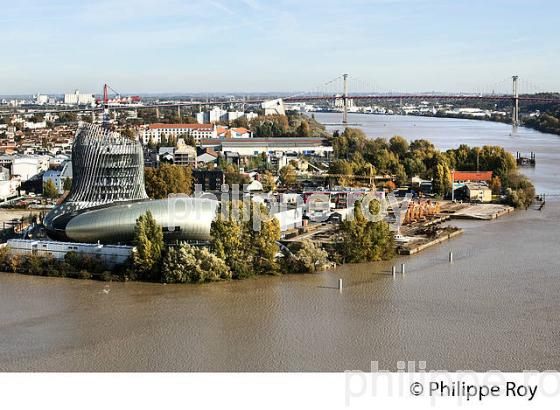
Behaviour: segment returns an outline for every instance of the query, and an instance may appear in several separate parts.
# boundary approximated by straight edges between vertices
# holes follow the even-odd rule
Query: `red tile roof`
[[[492,171],[485,171],[481,172],[471,171],[454,171],[453,176],[453,181],[490,181],[493,175]]]

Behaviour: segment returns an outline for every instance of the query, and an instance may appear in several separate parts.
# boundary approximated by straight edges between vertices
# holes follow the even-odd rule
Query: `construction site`
[[[430,247],[448,240],[462,233],[464,229],[448,224],[453,219],[491,220],[512,212],[514,208],[506,205],[496,204],[486,204],[462,203],[449,201],[418,200],[410,202],[399,229],[395,231],[395,245],[397,253],[403,255],[412,255]],[[326,246],[336,245],[340,238],[339,232],[340,224],[335,222],[325,222],[321,223],[310,223],[298,228],[294,228],[286,233],[282,242],[286,244],[308,240]],[[391,210],[386,218],[390,221],[395,221],[395,214]]]

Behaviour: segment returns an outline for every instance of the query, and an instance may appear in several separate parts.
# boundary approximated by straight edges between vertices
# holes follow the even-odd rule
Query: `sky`
[[[560,91],[560,23],[560,1],[554,0],[164,0],[0,0],[0,25],[2,44],[0,51],[0,94],[64,93],[78,89],[84,92],[100,93],[105,82],[121,93],[288,92],[311,91],[343,73],[349,73],[352,91],[490,91],[495,88],[511,87],[509,78],[516,73],[536,90]]]

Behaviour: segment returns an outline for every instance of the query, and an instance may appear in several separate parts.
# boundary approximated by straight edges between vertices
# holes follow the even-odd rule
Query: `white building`
[[[278,220],[280,227],[281,232],[294,228],[301,227],[303,223],[303,208],[299,207],[298,208],[286,209],[283,210],[281,209],[276,212],[272,212],[273,217]]]
[[[17,195],[17,189],[19,186],[19,181],[14,179],[10,179],[12,180],[1,180],[0,183],[0,200],[4,201]]]
[[[238,119],[244,116],[245,114],[244,112],[240,111],[229,111],[231,112],[227,112],[226,117],[227,122],[230,122]]]
[[[282,99],[276,99],[272,100],[264,101],[261,105],[261,106],[265,111],[265,115],[273,115],[277,114],[281,115],[285,115],[285,111],[284,104]]]
[[[252,132],[244,127],[237,127],[229,128],[217,127],[217,134],[219,138],[252,138]]]
[[[95,103],[95,98],[93,94],[85,93],[87,94],[82,94],[76,89],[74,93],[66,94],[64,96],[64,104],[71,105],[90,105]]]
[[[42,172],[47,170],[49,167],[49,157],[45,156],[21,156],[12,158],[11,169],[11,176],[19,176],[23,182]]]
[[[91,244],[53,241],[44,241],[17,239],[11,239],[6,242],[11,254],[25,255],[51,256],[56,259],[62,260],[68,252],[72,251],[84,256],[88,256],[99,259],[109,266],[112,266],[124,263],[131,254],[133,250],[133,246]]]
[[[249,121],[258,117],[258,114],[253,112],[249,112],[245,114],[246,119]]]
[[[177,146],[173,154],[174,156],[174,165],[188,166],[196,164],[197,155],[196,148],[185,143],[184,139],[180,138],[177,142]]]
[[[445,111],[446,114],[451,115],[461,115],[473,117],[490,117],[490,111],[477,108],[457,108],[453,110],[449,110]]]
[[[24,129],[30,129],[28,130],[38,129],[42,129],[47,127],[46,121],[34,122],[30,122],[26,121],[25,123],[24,121]]]
[[[36,104],[41,105],[47,104],[49,102],[49,98],[48,95],[46,95],[38,94],[36,97]]]
[[[227,111],[222,109],[218,107],[214,107],[210,110],[205,112],[199,112],[196,117],[199,124],[209,123],[213,124],[222,121],[226,121],[227,115]]]
[[[57,167],[61,165],[67,161],[70,161],[70,157],[69,155],[61,154],[56,154],[55,156],[49,159],[49,166],[53,166]]]
[[[213,139],[217,138],[216,126],[212,124],[169,124],[153,123],[142,129],[141,134],[142,142],[147,145],[150,141],[157,144],[161,143],[163,136],[177,138],[191,136],[197,141],[204,139]]]
[[[28,156],[18,157],[13,158],[11,166],[11,175],[20,177],[22,182],[27,180],[36,175],[40,173],[39,162],[37,158]]]
[[[333,148],[325,139],[319,138],[306,138],[296,137],[294,138],[272,138],[268,139],[262,138],[249,138],[225,139],[220,142],[222,152],[234,152],[242,156],[253,156],[265,153],[269,155],[280,157],[286,154],[300,154],[305,155],[328,156],[333,152]],[[210,143],[210,141],[204,141],[204,143]]]
[[[259,116],[254,112],[247,113],[240,111],[227,111],[222,109],[218,107],[213,107],[210,111],[202,112],[197,113],[196,117],[198,124],[209,123],[214,124],[220,122],[228,123],[232,121],[236,120],[242,117],[246,117],[248,121]]]
[[[251,138],[253,133],[249,130],[245,128],[241,127],[235,127],[237,128],[232,128],[228,131],[230,131],[229,136],[231,138]]]

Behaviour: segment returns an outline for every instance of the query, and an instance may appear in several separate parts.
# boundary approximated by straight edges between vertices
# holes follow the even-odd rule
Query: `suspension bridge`
[[[509,78],[484,87],[480,90],[439,93],[435,92],[425,93],[398,92],[392,91],[379,91],[379,87],[374,87],[371,83],[357,79],[350,79],[349,74],[343,74],[308,91],[285,96],[269,96],[265,98],[219,98],[203,101],[157,101],[145,104],[129,104],[111,105],[110,110],[155,109],[158,118],[160,108],[176,108],[180,118],[181,114],[181,107],[196,107],[200,110],[206,106],[234,105],[247,106],[260,104],[271,99],[278,98],[287,103],[299,103],[323,101],[330,102],[339,102],[342,114],[342,124],[348,124],[348,115],[351,101],[376,101],[384,100],[403,101],[418,100],[436,102],[464,100],[471,100],[501,102],[511,103],[512,107],[511,117],[513,126],[520,124],[519,107],[520,102],[529,103],[547,103],[560,104],[560,94],[546,91],[528,81],[523,81],[516,75]],[[90,113],[102,112],[108,109],[108,88],[105,84],[102,104],[93,107],[61,108],[57,107],[50,109],[28,108],[24,109],[16,107],[10,110],[0,111],[0,116],[11,115],[15,113],[35,114],[58,113]],[[505,92],[504,87],[510,88]],[[378,91],[365,91],[369,89]],[[520,84],[524,85],[522,90]]]

